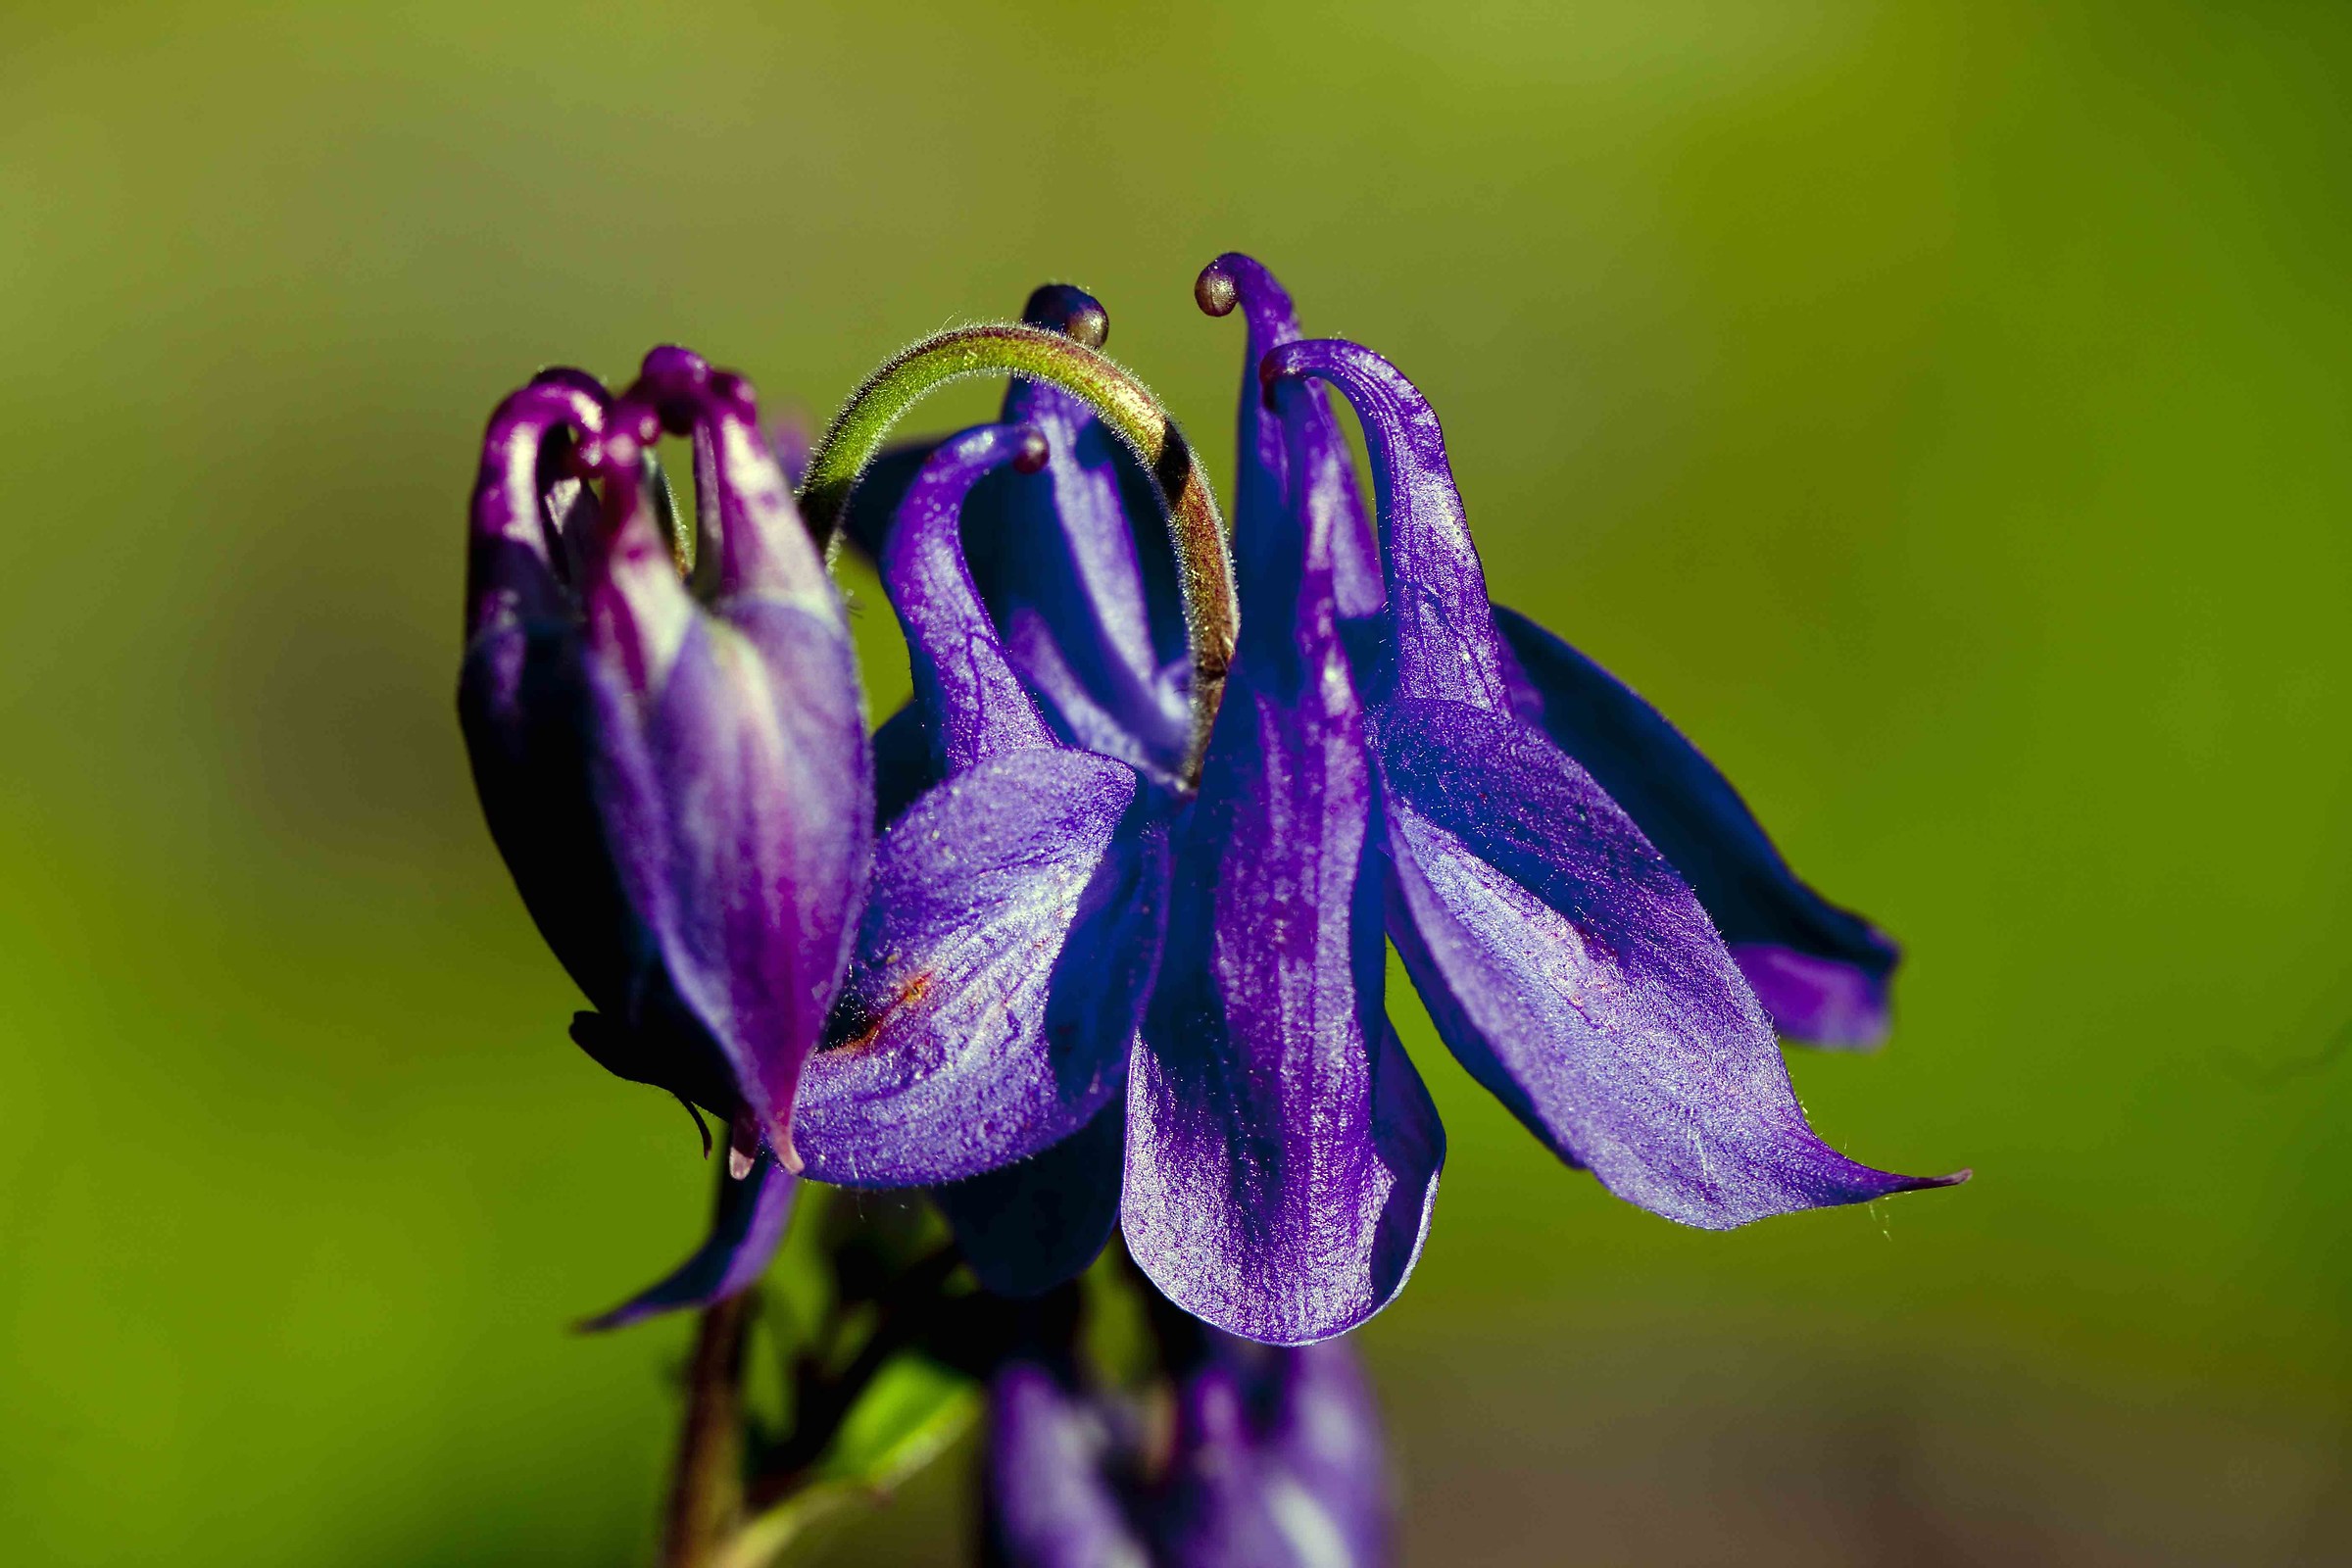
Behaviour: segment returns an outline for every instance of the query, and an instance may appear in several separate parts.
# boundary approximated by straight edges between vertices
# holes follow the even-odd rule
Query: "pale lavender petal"
[[[884,836],[855,965],[828,1049],[808,1062],[799,1115],[799,1145],[812,1174],[847,1186],[897,1187],[956,1181],[1038,1152],[1073,1133],[1118,1093],[1160,946],[1166,876],[1165,827],[1146,788],[1126,765],[1082,752],[1018,750],[957,774],[907,810]]]
[[[1246,253],[1230,252],[1210,263],[1196,279],[1196,299],[1207,314],[1222,317],[1239,308],[1246,324],[1235,482],[1235,535],[1237,551],[1298,549],[1298,521],[1312,515],[1329,536],[1336,609],[1343,620],[1372,615],[1383,608],[1384,594],[1377,540],[1355,480],[1353,462],[1324,390],[1291,379],[1269,388],[1261,381],[1260,368],[1268,352],[1301,337],[1291,296],[1269,270]]]

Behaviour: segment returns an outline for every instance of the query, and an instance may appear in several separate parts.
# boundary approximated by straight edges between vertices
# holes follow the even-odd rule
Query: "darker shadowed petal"
[[[1782,1035],[1806,1044],[1859,1050],[1883,1043],[1888,1024],[1887,981],[1900,956],[1896,945],[1860,916],[1830,904],[1795,875],[1728,779],[1658,711],[1596,663],[1521,613],[1496,606],[1494,616],[1509,657],[1513,706],[1589,772],[1690,885]]]
[[[921,705],[910,701],[881,725],[873,735],[877,829],[886,828],[944,776],[937,760],[937,744]]]
[[[798,1182],[763,1146],[744,1178],[724,1181],[711,1233],[700,1249],[669,1276],[623,1304],[581,1325],[586,1331],[614,1329],[661,1312],[709,1304],[748,1287],[762,1274],[782,1236],[792,1208]]]
[[[1124,1102],[1113,1098],[1077,1133],[1028,1159],[934,1190],[932,1196],[948,1218],[962,1252],[985,1289],[1008,1297],[1034,1297],[1085,1271],[1101,1253],[1117,1225],[1125,1115]]]
[[[1166,872],[1165,829],[1133,769],[1104,758],[1059,749],[1028,749],[992,759],[955,776],[919,801],[884,835],[856,962],[833,1029],[834,1044],[808,1063],[800,1108],[800,1146],[812,1175],[848,1186],[900,1187],[956,1180],[1038,1152],[1073,1133],[1118,1093],[1160,946]]]
[[[491,418],[473,501],[468,557],[468,637],[460,678],[460,717],[486,820],[532,917],[566,971],[601,1009],[621,1007],[633,976],[653,960],[654,937],[629,904],[590,781],[594,713],[579,612],[570,593],[572,541],[600,527],[594,494],[575,480],[556,476],[574,430],[597,431],[609,401],[602,387],[580,372],[552,372],[508,398]]]

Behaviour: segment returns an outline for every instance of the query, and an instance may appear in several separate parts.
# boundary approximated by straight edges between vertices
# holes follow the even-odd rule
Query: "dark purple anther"
[[[871,856],[870,760],[845,613],[761,434],[751,388],[681,349],[656,349],[636,385],[616,400],[579,371],[551,371],[506,401],[492,419],[473,506],[461,716],[489,826],[543,935],[597,1009],[574,1020],[573,1038],[607,1068],[713,1112],[729,1126],[730,1184],[711,1242],[677,1276],[604,1321],[715,1298],[755,1275],[780,1230],[796,1164],[791,1118],[803,1060],[816,1043],[840,983]],[[664,429],[696,441],[703,564],[691,592],[658,511],[649,448]]]

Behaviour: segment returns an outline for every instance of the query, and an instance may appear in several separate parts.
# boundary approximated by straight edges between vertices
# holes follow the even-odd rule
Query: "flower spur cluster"
[[[463,715],[487,816],[535,919],[592,1004],[573,1035],[600,1063],[715,1113],[729,1126],[730,1169],[710,1241],[674,1275],[604,1321],[720,1298],[757,1276],[783,1226],[796,1171],[844,1187],[930,1189],[979,1281],[1007,1296],[1040,1293],[1085,1269],[1113,1234],[1164,1297],[1218,1331],[1274,1346],[1341,1335],[1396,1298],[1421,1250],[1445,1155],[1445,1130],[1386,1012],[1386,948],[1395,945],[1446,1048],[1547,1147],[1624,1200],[1709,1229],[1956,1180],[1889,1175],[1843,1157],[1812,1132],[1790,1087],[1777,1038],[1854,1049],[1885,1035],[1892,943],[1799,881],[1721,773],[1636,694],[1530,619],[1492,605],[1435,412],[1401,371],[1360,344],[1304,338],[1283,287],[1250,258],[1229,254],[1199,276],[1200,307],[1246,323],[1231,545],[1184,439],[1143,386],[1102,355],[1108,316],[1076,288],[1041,288],[1020,324],[943,334],[886,364],[838,416],[794,502],[743,383],[667,349],[617,398],[577,372],[549,372],[500,408],[477,489]],[[867,743],[840,601],[821,564],[837,535],[870,556],[906,633],[915,697]],[[882,450],[891,422],[943,379],[1013,372],[999,419],[940,440]],[[645,450],[662,429],[694,439],[697,504],[664,538],[666,486]],[[1358,419],[1371,460],[1372,505],[1361,494],[1331,396]]]

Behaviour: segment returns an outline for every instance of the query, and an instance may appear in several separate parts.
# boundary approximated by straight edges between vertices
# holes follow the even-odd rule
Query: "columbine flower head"
[[[1168,1297],[1213,1324],[1260,1341],[1300,1344],[1343,1332],[1394,1298],[1418,1255],[1443,1159],[1444,1132],[1384,1013],[1383,941],[1396,942],[1448,1047],[1549,1147],[1628,1200],[1686,1223],[1714,1227],[1932,1184],[1847,1161],[1812,1134],[1790,1090],[1774,1032],[1850,1045],[1881,1028],[1891,947],[1797,882],[1721,776],[1640,700],[1544,632],[1493,611],[1433,412],[1388,362],[1351,343],[1303,343],[1280,284],[1247,257],[1226,256],[1201,274],[1200,304],[1248,320],[1235,534],[1245,619],[1196,790],[1121,794],[1134,823],[1166,821],[1169,869],[1164,946],[1130,1048],[1123,1115],[1102,1093],[1136,997],[1123,986],[1091,1050],[1044,1024],[1051,989],[991,1013],[986,1052],[904,1010],[948,975],[929,967],[875,995],[842,1046],[865,1089],[858,1115],[873,1125],[920,1102],[934,1148],[903,1136],[891,1182],[964,1181],[947,1200],[979,1262],[999,1244],[1026,1253],[1008,1277],[1081,1263],[1115,1184],[1130,1252]],[[1032,1084],[1079,1060],[1083,1086],[1015,1129],[952,1081],[996,1082],[1020,1055]],[[1044,908],[1072,897],[1071,868],[1001,855],[992,909]],[[1309,378],[1341,390],[1363,418],[1379,493],[1378,525],[1362,506],[1330,406]],[[1102,603],[1068,596],[1026,605],[1049,643],[1083,644]],[[1020,608],[1003,599],[959,621],[999,651]],[[1135,537],[1127,516],[1103,507],[1057,514],[1059,525]],[[1144,755],[1152,712],[1133,700],[1095,712],[1136,718],[1114,755]],[[858,1182],[852,1152],[872,1140],[843,1121],[825,1172]],[[1138,555],[1114,553],[1122,604],[1153,597]],[[1065,948],[1050,933],[1029,945],[1036,969],[1066,976]],[[1002,511],[963,516],[976,553],[1008,527]],[[893,1070],[857,1056],[903,1023]],[[1147,873],[1116,885],[1131,908],[1155,906]],[[884,547],[884,575],[904,608],[906,567]],[[1036,1157],[991,1176],[973,1169],[1018,1151]],[[1085,747],[1081,725],[1062,712],[1054,739]],[[1035,657],[1016,672],[1044,693]],[[884,968],[911,950],[881,943]]]
[[[582,371],[551,370],[504,401],[490,422],[472,509],[461,716],[488,824],[543,935],[596,1009],[574,1019],[574,1040],[612,1072],[664,1089],[727,1124],[731,1173],[710,1242],[676,1274],[603,1321],[709,1299],[755,1278],[783,1229],[797,1161],[791,1122],[802,1067],[834,1003],[871,855],[871,762],[843,607],[761,433],[752,389],[681,349],[657,349],[618,399]],[[695,527],[668,527],[667,490],[650,452],[662,430],[693,436],[698,483]]]

